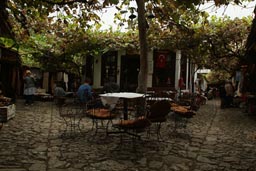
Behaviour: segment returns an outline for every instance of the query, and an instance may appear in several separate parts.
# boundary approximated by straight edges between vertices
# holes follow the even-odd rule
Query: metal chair
[[[145,116],[141,116],[141,117],[125,120],[121,120],[117,123],[112,126],[120,130],[119,132],[120,134],[120,144],[122,145],[124,141],[124,134],[128,134],[128,137],[131,141],[132,139],[133,148],[136,149],[135,147],[136,140],[141,140],[141,133],[146,132],[147,128],[150,127],[151,123],[149,119],[148,120]]]
[[[112,112],[113,111],[109,109],[104,107],[101,103],[100,99],[94,99],[87,103],[87,105],[86,116],[92,119],[92,130],[95,129],[95,131],[94,135],[96,135],[97,134],[99,130],[104,130],[104,131],[106,134],[107,135],[110,123],[111,124],[112,124],[112,120],[117,116],[116,114]]]
[[[174,128],[173,133],[178,134],[177,129],[185,129],[190,118],[191,118],[196,114],[195,111],[191,110],[190,106],[182,106],[178,104],[174,103],[171,104],[171,109],[172,113],[171,118],[174,122]]]
[[[82,118],[86,117],[85,112],[86,111],[83,106],[78,105],[74,103],[66,103],[66,98],[57,98],[56,100],[55,98],[55,103],[57,106],[60,118],[63,120],[64,128],[65,126],[63,135],[66,136],[75,136],[75,134],[80,133],[81,133],[81,125],[80,125]]]
[[[152,124],[152,125],[148,130],[148,135],[149,137],[152,133],[153,132],[157,134],[157,139],[158,141],[161,137],[161,131],[160,133],[162,123],[166,121],[167,120],[167,116],[170,112],[171,110],[171,106],[169,101],[165,100],[160,100],[162,101],[157,101],[149,107],[147,117],[150,121]],[[153,125],[153,129],[152,131],[152,127]]]

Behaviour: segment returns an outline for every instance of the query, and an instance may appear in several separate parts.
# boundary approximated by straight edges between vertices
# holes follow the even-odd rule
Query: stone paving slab
[[[94,131],[91,130],[92,124],[90,118],[83,118],[81,121],[81,132],[74,133],[73,136],[63,136],[64,125],[56,107],[52,102],[38,102],[33,106],[23,106],[23,100],[18,100],[16,116],[5,124],[0,133],[0,170],[9,171],[83,171],[188,171],[256,171],[256,116],[248,115],[238,108],[220,109],[218,100],[212,100],[203,105],[194,117],[188,120],[185,128],[180,128],[174,131],[174,123],[171,115],[163,126],[161,133],[162,137],[161,141],[157,141],[154,135],[147,139],[146,134],[142,134],[142,140],[138,140],[134,144],[130,142],[125,142],[121,145],[119,135],[114,135],[106,136],[102,132],[93,137]]]

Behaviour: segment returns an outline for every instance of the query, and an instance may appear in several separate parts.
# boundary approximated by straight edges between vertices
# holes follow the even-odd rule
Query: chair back
[[[148,116],[147,116],[149,119],[154,118],[161,118],[166,117],[171,110],[171,106],[170,102],[166,100],[161,100],[163,101],[158,101],[151,105],[150,108]]]

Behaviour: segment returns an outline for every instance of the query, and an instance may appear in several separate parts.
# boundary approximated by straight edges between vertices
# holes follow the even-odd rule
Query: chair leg
[[[68,123],[67,118],[63,117],[62,118],[62,119],[64,122],[65,127],[62,135],[64,138],[67,134],[68,130]]]
[[[150,138],[152,133],[156,134],[156,137],[159,142],[161,138],[162,140],[161,131],[161,124],[163,123],[159,122],[156,122],[152,125],[153,127],[154,128],[150,127],[148,128],[147,133],[147,137]]]
[[[108,135],[109,130],[108,132],[109,124],[113,124],[112,120],[108,120],[106,126],[106,133],[107,137]]]
[[[156,124],[157,128],[156,127],[157,135],[157,140],[160,141],[158,140],[162,139],[161,133],[160,129],[161,131],[161,122],[160,122]]]
[[[95,135],[98,133],[99,129],[105,130],[103,131],[107,134],[105,135],[108,136],[108,131],[109,133],[108,128],[109,130],[109,125],[112,124],[112,120],[110,119],[102,119],[104,120],[100,119],[93,119],[93,123],[92,130],[95,128],[94,136]]]

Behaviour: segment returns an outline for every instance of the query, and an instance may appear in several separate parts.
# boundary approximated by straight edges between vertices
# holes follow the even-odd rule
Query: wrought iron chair
[[[80,125],[82,118],[83,118],[87,115],[85,115],[85,110],[83,106],[78,105],[74,103],[67,103],[66,100],[68,100],[64,97],[59,97],[55,99],[54,100],[58,110],[59,115],[63,122],[65,128],[64,129],[64,133],[61,135],[68,136],[75,136],[75,134],[80,133],[81,133],[81,129]]]
[[[117,123],[112,126],[120,130],[120,143],[122,146],[124,139],[123,135],[126,134],[128,134],[132,141],[133,146],[135,149],[135,144],[137,139],[141,140],[141,133],[146,132],[147,128],[150,127],[151,123],[149,119],[148,120],[145,116],[141,116],[141,117],[125,120],[121,120]]]
[[[126,139],[129,143],[131,139],[134,148],[137,140],[142,140],[143,135],[147,135],[147,129],[150,127],[151,123],[146,114],[147,114],[146,106],[144,96],[143,99],[139,99],[139,98],[133,100],[131,104],[130,105],[132,106],[132,110],[129,111],[129,107],[128,109],[129,113],[129,117],[121,117],[119,121],[113,125],[113,127],[118,129],[120,134],[120,144],[122,145],[125,139]]]
[[[147,118],[151,121],[152,125],[148,130],[148,135],[149,137],[152,133],[153,132],[157,134],[157,140],[160,140],[161,136],[161,131],[160,133],[162,123],[167,121],[167,116],[170,112],[171,110],[171,106],[169,101],[165,100],[160,100],[162,101],[157,101],[149,107],[148,111]]]
[[[91,118],[92,120],[92,130],[95,129],[95,131],[94,135],[96,135],[97,134],[99,130],[104,130],[104,131],[106,134],[107,135],[110,123],[111,125],[114,118],[116,118],[117,114],[113,113],[110,109],[103,106],[100,99],[98,98],[96,99],[94,99],[87,103],[87,109],[86,113],[87,117]]]
[[[172,113],[171,117],[172,121],[173,119],[174,125],[173,133],[175,134],[179,133],[177,131],[177,129],[184,129],[185,131],[188,122],[190,118],[191,118],[196,114],[194,110],[192,110],[190,106],[182,106],[178,104],[174,103],[171,104],[171,109]]]

